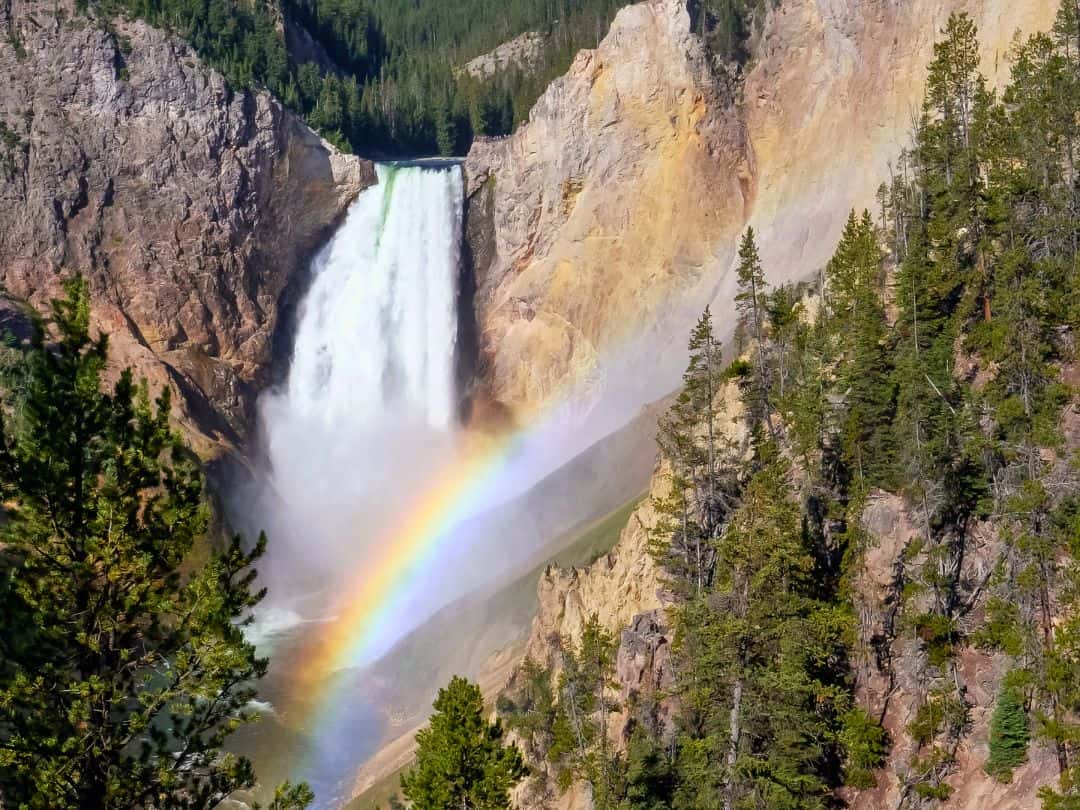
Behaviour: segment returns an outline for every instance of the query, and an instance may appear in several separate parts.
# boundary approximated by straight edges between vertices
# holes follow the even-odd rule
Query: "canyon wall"
[[[68,1],[10,0],[0,4],[0,136],[0,281],[6,294],[43,309],[59,291],[61,278],[79,272],[89,280],[97,324],[111,334],[113,365],[131,365],[156,384],[169,384],[177,390],[176,416],[201,453],[209,456],[240,441],[253,423],[253,396],[265,383],[282,305],[302,283],[308,258],[359,191],[375,180],[371,164],[339,153],[264,92],[234,91],[176,38],[138,22],[95,20]]]
[[[686,182],[676,169],[669,184],[652,182],[650,172],[663,172],[665,150],[653,148],[643,135],[649,127],[621,128],[615,115],[600,148],[618,155],[618,174],[589,163],[559,164],[568,147],[556,139],[545,145],[529,130],[560,120],[577,123],[577,142],[591,143],[595,101],[607,98],[604,82],[593,84],[589,66],[607,59],[675,58],[670,73],[680,77],[686,54],[700,54],[685,38],[690,21],[677,0],[656,0],[623,11],[597,53],[581,55],[564,82],[579,82],[573,93],[548,91],[525,128],[506,141],[478,143],[468,161],[471,201],[491,230],[477,251],[482,358],[493,395],[523,414],[539,408],[555,391],[589,380],[595,362],[620,340],[625,323],[647,330],[673,300],[690,293],[712,303],[714,316],[730,324],[732,309],[730,273],[734,244],[745,225],[754,226],[771,282],[808,278],[828,261],[850,208],[875,208],[875,193],[904,147],[920,104],[934,41],[951,12],[966,11],[979,25],[983,71],[995,85],[1009,76],[1007,55],[1015,33],[1048,29],[1058,6],[1050,0],[1005,5],[987,0],[921,0],[902,4],[886,0],[786,0],[769,13],[752,41],[752,58],[734,94],[691,85],[700,104],[682,136],[687,143],[710,143],[702,155],[709,183]],[[616,673],[620,702],[668,683],[671,634],[664,621],[661,579],[648,554],[645,529],[656,516],[648,500],[639,507],[611,554],[586,569],[549,569],[539,583],[540,608],[525,649],[531,657],[557,669],[560,639],[577,640],[586,618],[594,613],[619,640]],[[912,639],[892,638],[882,661],[871,654],[871,642],[895,616],[894,579],[911,535],[907,504],[893,495],[876,493],[863,516],[869,547],[857,576],[860,638],[864,644],[856,675],[860,701],[881,715],[894,743],[874,789],[849,792],[844,798],[855,808],[898,807],[907,797],[916,745],[907,729],[928,689],[924,651]],[[1053,752],[1038,744],[1007,786],[985,774],[989,722],[1006,661],[965,647],[959,669],[971,707],[972,725],[959,743],[955,768],[946,780],[954,792],[946,806],[965,809],[1035,807],[1037,789],[1057,774]],[[545,763],[538,762],[534,777],[515,793],[520,806],[587,810],[593,805],[586,785],[558,791]],[[657,128],[669,123],[674,141],[681,122],[669,95],[642,93],[629,101]],[[976,582],[995,560],[998,539],[984,526],[974,528],[966,566]],[[631,22],[644,26],[632,45],[622,37]],[[650,495],[663,495],[662,464]],[[683,220],[688,209],[715,215]],[[598,287],[603,305],[589,309]],[[615,189],[609,210],[605,190]]]
[[[1024,810],[1040,806],[1039,788],[1058,783],[1058,753],[1045,739],[1033,738],[1023,761],[1004,782],[987,773],[992,718],[1006,675],[1017,666],[1017,657],[979,646],[977,630],[986,627],[987,607],[994,594],[993,575],[1009,569],[1008,518],[973,519],[963,530],[964,549],[958,589],[965,607],[957,617],[961,640],[955,648],[955,667],[934,663],[927,645],[916,630],[917,618],[934,610],[935,594],[929,583],[939,570],[916,508],[901,495],[875,490],[868,494],[859,519],[861,545],[850,561],[849,584],[855,621],[850,670],[857,704],[882,723],[888,735],[886,757],[869,787],[840,789],[837,797],[853,810],[941,807],[950,810]],[[661,457],[647,498],[638,506],[611,553],[585,568],[547,568],[538,586],[539,606],[524,653],[558,676],[564,649],[580,643],[585,622],[594,615],[618,641],[611,694],[617,709],[609,719],[609,740],[614,750],[624,750],[629,740],[629,705],[651,705],[660,734],[672,734],[679,699],[668,691],[674,682],[671,652],[675,638],[665,614],[665,579],[649,554],[649,540],[659,526],[656,504],[669,497],[670,465]],[[518,807],[530,809],[591,810],[593,804],[588,785],[580,781],[562,789],[552,765],[543,757],[531,758],[532,775],[514,791]],[[1061,484],[1075,479],[1075,460],[1080,449],[1080,400],[1075,395],[1061,415],[1062,446],[1043,453],[1053,466],[1046,479]],[[717,432],[736,455],[745,454],[748,445],[745,412],[737,385],[728,382],[714,401]],[[965,701],[967,720],[955,738],[940,728],[929,740],[917,738],[920,711],[953,691]],[[944,792],[941,802],[920,798],[916,785],[927,781],[926,768],[934,745],[952,753],[939,775]],[[793,501],[807,501],[809,481],[792,453],[793,470],[790,483]],[[511,677],[503,694],[516,699],[522,686],[520,669]],[[1080,375],[1075,363],[1063,366],[1063,380],[1074,386]],[[970,362],[964,375],[976,380],[983,369]],[[529,753],[529,744],[515,737]]]
[[[731,324],[733,247],[746,224],[754,225],[771,282],[805,278],[824,267],[851,208],[875,207],[875,192],[908,140],[913,114],[918,110],[935,39],[951,11],[968,11],[980,28],[984,72],[994,80],[1008,76],[1007,52],[1015,32],[1049,28],[1058,4],[1052,0],[1005,4],[989,0],[785,0],[770,11],[751,42],[752,55],[744,76],[713,75],[682,0],[651,0],[621,10],[598,50],[581,52],[567,75],[553,83],[534,108],[528,122],[508,139],[478,141],[468,157],[471,238],[474,248],[482,376],[489,395],[524,418],[571,389],[603,386],[601,362],[620,350],[631,332],[657,356],[641,357],[640,374],[656,373],[657,364],[680,363],[688,324],[710,300],[719,323]]]
[[[1028,0],[1012,3],[984,0],[785,0],[769,14],[753,49],[753,58],[744,83],[742,111],[754,159],[754,201],[748,223],[760,233],[761,254],[772,282],[804,277],[821,269],[831,256],[850,208],[877,210],[876,191],[910,140],[911,123],[921,107],[927,66],[933,55],[933,45],[951,12],[967,12],[978,26],[983,72],[994,86],[1002,84],[1009,76],[1008,52],[1017,30],[1028,34],[1050,28],[1058,8],[1058,0]]]
[[[1049,28],[1058,4],[1052,0],[1007,4],[984,0],[784,0],[768,13],[754,34],[744,75],[711,72],[682,0],[650,0],[621,10],[598,50],[581,52],[568,73],[550,86],[524,125],[510,138],[477,140],[466,161],[469,257],[475,279],[481,379],[485,394],[524,420],[573,388],[604,385],[597,363],[621,345],[630,331],[653,338],[685,364],[685,326],[707,302],[724,332],[732,325],[732,262],[736,241],[747,224],[754,226],[771,282],[803,279],[820,270],[831,255],[850,208],[874,207],[876,191],[908,140],[937,35],[951,12],[968,12],[979,26],[984,72],[995,83],[1008,76],[1008,48],[1017,29],[1026,33]],[[620,641],[617,670],[622,697],[663,684],[670,636],[664,625],[661,579],[646,549],[656,510],[648,499],[638,507],[612,552],[585,569],[548,568],[539,582],[539,609],[525,646],[528,656],[557,668],[560,637],[574,641],[593,612]],[[954,776],[956,807],[1017,807],[1032,796],[1031,781],[1047,765],[1040,751],[1017,777],[1019,786],[1002,787],[982,774],[987,716],[1000,672],[978,662],[969,650],[964,657],[975,692],[976,727]],[[907,508],[897,499],[880,492],[865,516],[873,542],[859,579],[869,584],[860,629],[868,639],[881,617],[881,601],[901,549],[889,528]],[[555,790],[539,762],[539,777],[516,793],[522,807],[588,808],[592,803],[580,784],[565,793]],[[910,717],[919,665],[916,652],[896,648],[909,684],[908,697],[892,700],[885,722],[900,740]],[[884,774],[879,789],[848,796],[856,807],[894,806],[900,781]],[[860,671],[860,695],[869,701],[883,674],[870,667]],[[664,464],[660,464],[650,495],[663,495]],[[898,766],[909,750],[902,741],[889,765]],[[655,357],[641,356],[642,375],[655,368]],[[969,564],[976,567],[990,558],[974,555]]]
[[[714,249],[739,229],[747,216],[752,172],[741,122],[732,114],[732,93],[714,81],[700,41],[690,34],[688,16],[680,0],[662,0],[622,8],[598,49],[581,52],[566,75],[552,83],[518,131],[507,139],[477,141],[467,159],[471,219],[481,217],[488,238],[474,248],[482,377],[489,395],[524,416],[591,376],[604,352],[628,338],[652,332],[678,293],[696,285],[716,259]]]

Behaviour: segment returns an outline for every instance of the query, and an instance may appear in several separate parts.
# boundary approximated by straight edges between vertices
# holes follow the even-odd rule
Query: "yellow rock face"
[[[874,207],[874,194],[908,139],[912,115],[918,108],[936,34],[952,11],[968,11],[980,26],[985,73],[995,81],[1007,76],[1007,50],[1015,32],[1047,29],[1057,8],[1053,0],[1002,3],[995,0],[786,0],[766,20],[739,97],[712,75],[681,0],[653,0],[622,9],[599,49],[581,53],[567,75],[553,83],[515,136],[477,143],[466,165],[471,196],[489,207],[493,258],[479,273],[478,313],[485,393],[525,420],[568,392],[603,387],[602,363],[633,335],[653,335],[648,349],[678,359],[688,321],[709,301],[721,327],[732,317],[731,269],[736,239],[748,223],[756,227],[769,276],[774,282],[808,277],[828,260],[850,208]],[[658,358],[642,357],[641,375],[654,373]]]
[[[762,258],[773,281],[803,277],[820,269],[830,258],[850,208],[875,210],[875,190],[887,179],[902,149],[910,144],[909,132],[922,103],[926,68],[933,55],[933,45],[951,12],[967,12],[978,25],[984,74],[995,85],[1008,80],[1008,53],[1015,33],[1049,29],[1058,6],[1054,0],[1003,3],[992,0],[915,0],[898,4],[889,0],[842,0],[835,2],[787,1],[771,16],[756,47],[756,60],[746,79],[744,113],[755,164],[755,198],[749,221],[761,235]]]
[[[721,116],[732,104],[714,85],[682,4],[668,0],[624,8],[598,50],[581,53],[567,75],[553,84],[534,109],[530,120],[510,139],[479,143],[466,165],[473,193],[492,193],[496,259],[481,277],[479,313],[485,376],[494,396],[525,415],[587,378],[606,349],[660,316],[673,291],[693,285],[713,260],[712,245],[735,230],[745,218],[747,177],[741,128],[733,116]]]

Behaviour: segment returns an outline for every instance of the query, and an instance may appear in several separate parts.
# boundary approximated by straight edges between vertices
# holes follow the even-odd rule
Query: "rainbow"
[[[554,441],[572,404],[563,398],[559,406],[551,407],[528,427],[495,435],[475,436],[425,481],[420,493],[399,514],[403,517],[387,531],[382,531],[348,586],[332,620],[312,625],[314,635],[305,642],[302,658],[291,670],[286,704],[301,712],[301,730],[312,741],[304,756],[289,769],[295,779],[309,781],[317,788],[319,807],[330,807],[347,799],[348,795],[328,796],[327,791],[340,790],[342,785],[328,786],[322,776],[324,767],[341,766],[342,749],[356,742],[357,729],[351,728],[349,709],[358,697],[349,691],[357,688],[355,675],[386,652],[403,628],[394,619],[409,615],[410,584],[426,581],[441,552],[453,548],[467,522],[506,495],[506,480],[522,467],[532,467],[533,451],[540,453]],[[335,780],[341,777],[340,772],[325,775]]]
[[[414,578],[435,553],[454,537],[454,529],[481,506],[505,467],[525,443],[522,433],[511,433],[465,449],[434,476],[419,499],[409,505],[403,520],[392,527],[378,543],[373,544],[374,554],[366,558],[355,579],[344,591],[349,596],[339,607],[335,618],[325,624],[303,664],[295,673],[297,687],[305,689],[323,682],[337,672],[372,662],[375,646],[380,639],[380,630],[400,608],[406,584]],[[320,702],[328,702],[333,698],[332,690]]]
[[[564,433],[589,407],[588,398],[568,386],[550,396],[545,407],[526,424],[497,435],[480,435],[466,430],[460,435],[465,442],[438,468],[419,483],[418,495],[396,512],[398,520],[387,530],[378,530],[355,573],[340,591],[344,596],[331,611],[335,618],[310,625],[312,632],[304,641],[303,657],[290,668],[285,705],[300,712],[299,730],[313,743],[304,756],[290,768],[295,778],[316,782],[315,772],[322,766],[356,768],[341,761],[341,747],[355,741],[356,730],[349,727],[348,708],[360,698],[348,690],[358,688],[356,677],[366,665],[374,664],[402,634],[402,618],[408,618],[414,584],[429,581],[442,553],[455,547],[470,521],[514,492],[515,477],[525,491],[552,459],[551,450],[570,438],[575,445],[583,437]],[[322,808],[330,797],[324,795],[317,797]]]

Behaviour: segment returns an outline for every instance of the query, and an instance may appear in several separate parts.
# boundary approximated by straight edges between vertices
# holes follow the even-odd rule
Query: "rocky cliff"
[[[1015,4],[988,0],[835,0],[828,2],[785,0],[768,16],[753,49],[753,59],[745,79],[741,110],[754,160],[754,201],[748,222],[760,233],[762,258],[773,281],[803,277],[822,268],[830,256],[851,207],[874,209],[877,186],[888,178],[902,148],[910,145],[909,133],[923,98],[925,69],[932,56],[933,45],[951,12],[967,12],[978,26],[983,72],[994,86],[1009,76],[1008,54],[1016,31],[1028,33],[1049,29],[1059,4],[1056,0],[1027,0]]]
[[[602,352],[656,324],[679,292],[696,284],[730,235],[739,229],[747,216],[752,172],[741,122],[731,112],[735,101],[730,92],[714,81],[700,42],[691,34],[684,2],[661,0],[623,8],[597,50],[581,52],[566,75],[554,82],[536,104],[528,121],[509,139],[477,142],[467,160],[471,219],[482,218],[487,239],[474,250],[478,288],[476,307],[481,328],[481,370],[490,395],[525,414],[565,391],[566,383],[584,381],[596,368]]]
[[[899,629],[927,605],[902,593],[907,583],[917,582],[928,561],[915,542],[920,533],[910,505],[896,495],[877,491],[869,499],[861,519],[868,545],[853,583],[861,654],[856,662],[857,699],[873,716],[881,718],[892,743],[886,765],[877,773],[875,787],[848,793],[849,807],[859,810],[912,806],[911,784],[922,776],[915,768],[921,748],[909,727],[932,691],[943,679],[930,674],[925,650],[916,637]],[[1058,775],[1056,754],[1050,746],[1037,742],[1030,747],[1027,761],[1017,769],[1008,783],[1001,783],[986,772],[990,720],[1004,675],[1012,665],[1007,655],[980,650],[972,644],[958,651],[956,677],[970,708],[970,722],[956,745],[955,763],[943,781],[952,792],[943,806],[957,810],[1009,810],[1038,806],[1038,787],[1054,783]],[[984,584],[1004,548],[996,526],[979,522],[969,529],[963,581]],[[984,617],[986,593],[975,593],[964,624],[973,626]]]
[[[168,383],[178,390],[177,417],[205,455],[241,438],[251,425],[253,396],[268,380],[268,365],[283,306],[302,285],[307,259],[356,193],[375,180],[371,164],[336,152],[265,92],[232,91],[179,40],[140,22],[97,20],[67,1],[8,0],[0,5],[0,156],[0,282],[7,293],[41,308],[56,294],[63,276],[81,272],[90,282],[97,322],[112,335],[113,363],[133,366],[157,384]]]
[[[627,743],[631,706],[651,697],[658,698],[658,723],[671,730],[675,707],[664,691],[672,685],[670,658],[672,634],[666,620],[664,578],[650,551],[650,544],[658,539],[663,520],[658,506],[671,494],[672,468],[668,460],[660,455],[647,496],[635,509],[612,551],[588,566],[567,568],[548,566],[538,584],[538,607],[523,653],[556,677],[563,667],[562,650],[579,646],[586,622],[593,616],[618,639],[615,669],[619,709],[610,720],[609,735],[616,750]],[[586,786],[577,783],[568,790],[561,790],[547,762],[531,762],[535,773],[515,791],[519,808],[557,807],[561,810],[586,810],[593,806]],[[745,409],[737,382],[729,381],[718,391],[714,401],[717,441],[739,456],[745,452],[749,439]],[[519,673],[515,673],[506,687],[507,695],[517,691]]]
[[[718,79],[709,67],[682,0],[652,0],[622,9],[598,50],[582,52],[566,76],[552,84],[518,132],[505,140],[477,142],[468,158],[471,232],[478,282],[481,364],[489,395],[525,415],[573,387],[597,384],[597,365],[619,351],[629,334],[653,333],[649,348],[660,358],[638,358],[656,367],[671,347],[680,364],[685,322],[711,300],[720,324],[731,315],[730,269],[735,239],[748,223],[756,227],[767,271],[773,281],[803,278],[822,268],[852,207],[874,207],[875,192],[908,139],[912,114],[919,106],[935,35],[952,11],[967,11],[979,25],[984,71],[993,78],[1007,74],[1007,50],[1015,32],[1046,29],[1057,9],[1054,0],[1004,4],[989,0],[837,0],[785,0],[769,13],[751,44],[752,58],[743,77]]]
[[[963,529],[964,554],[959,579],[963,602],[954,665],[935,664],[918,628],[918,618],[933,609],[932,581],[938,570],[933,552],[923,540],[924,526],[916,508],[900,495],[877,490],[867,496],[859,517],[860,551],[852,560],[849,587],[856,621],[851,670],[857,704],[882,723],[888,735],[887,755],[869,787],[839,791],[845,806],[855,809],[941,807],[953,810],[1017,810],[1040,806],[1039,788],[1056,783],[1059,774],[1057,752],[1045,740],[1033,740],[1023,763],[1003,782],[987,773],[991,720],[1005,677],[1017,660],[1004,653],[979,647],[977,629],[985,626],[989,600],[1016,552],[1004,536],[1010,531],[1007,518],[995,517],[973,521]],[[586,619],[594,614],[619,641],[610,696],[620,708],[609,720],[609,739],[614,750],[623,750],[628,742],[626,707],[651,701],[660,733],[670,733],[679,706],[669,690],[674,681],[671,651],[675,638],[665,618],[663,575],[648,555],[649,533],[658,527],[656,504],[668,496],[670,467],[661,457],[648,498],[638,507],[611,553],[586,568],[548,568],[539,584],[539,607],[524,654],[557,674],[562,664],[562,651],[579,643]],[[579,781],[560,789],[551,764],[541,757],[532,762],[533,774],[514,794],[519,807],[592,810],[589,786]],[[1062,446],[1044,453],[1054,466],[1047,478],[1058,488],[1075,487],[1075,457],[1080,448],[1080,400],[1074,398],[1061,415]],[[953,734],[939,729],[926,740],[917,729],[926,706],[956,693],[965,702],[967,721]],[[735,448],[746,446],[745,422],[737,388],[730,383],[717,398],[718,425]],[[921,797],[915,786],[931,779],[943,786],[940,802]],[[796,470],[792,484],[800,501],[811,495],[806,477]],[[948,760],[936,766],[930,751],[935,745],[949,750]],[[518,670],[508,683],[506,694],[515,698],[523,675]],[[1062,369],[1066,382],[1080,379],[1075,365]]]

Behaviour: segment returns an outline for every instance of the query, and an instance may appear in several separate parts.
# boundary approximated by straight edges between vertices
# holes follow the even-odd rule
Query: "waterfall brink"
[[[260,426],[269,469],[258,496],[257,515],[273,539],[270,561],[271,594],[287,595],[333,585],[333,577],[356,562],[398,504],[403,504],[416,471],[433,462],[452,445],[458,404],[455,364],[463,194],[462,171],[456,164],[377,166],[378,183],[359,195],[335,235],[313,262],[313,281],[300,309],[290,370],[284,387],[260,401]]]

